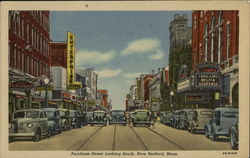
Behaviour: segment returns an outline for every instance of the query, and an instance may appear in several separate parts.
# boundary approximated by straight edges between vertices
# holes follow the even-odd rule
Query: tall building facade
[[[207,63],[211,63],[218,64],[220,68],[222,75],[222,90],[220,96],[223,104],[231,106],[238,107],[238,75],[239,45],[239,11],[226,10],[224,11],[209,10],[207,11],[193,11],[192,16],[192,69],[196,70],[198,64]]]
[[[97,80],[98,76],[96,72],[95,72],[93,68],[89,68],[85,69],[76,69],[76,73],[77,73],[82,76],[86,76],[86,96],[88,100],[91,100],[96,101],[97,97]]]
[[[49,11],[9,11],[8,19],[9,33],[9,45],[8,49],[9,55],[9,82],[11,83],[9,89],[9,110],[10,116],[15,110],[31,108],[41,108],[43,99],[38,91],[35,91],[33,87],[38,77],[42,75],[50,76],[50,15]],[[26,87],[21,87],[24,85],[21,83],[25,83]]]
[[[189,56],[191,57],[191,41],[192,31],[191,33],[192,28],[188,26],[188,18],[186,14],[181,15],[177,14],[176,14],[173,21],[171,21],[169,29],[170,33],[170,46],[169,65],[169,74],[170,84],[173,90],[177,90],[177,83],[179,79],[178,77],[180,68],[182,64],[189,65],[190,65],[191,68],[191,61],[185,59]]]

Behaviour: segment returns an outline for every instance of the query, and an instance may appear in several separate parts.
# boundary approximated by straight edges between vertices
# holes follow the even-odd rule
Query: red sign
[[[16,81],[18,82],[14,82],[10,83],[10,87],[13,88],[33,88],[33,84],[25,81]]]
[[[216,72],[218,70],[215,68],[200,68],[199,71],[202,72]]]
[[[71,99],[71,94],[67,93],[63,93],[63,98]]]

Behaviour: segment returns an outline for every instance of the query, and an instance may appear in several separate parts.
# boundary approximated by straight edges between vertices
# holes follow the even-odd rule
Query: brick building
[[[15,110],[31,108],[41,108],[41,103],[43,98],[32,87],[14,87],[18,85],[21,86],[20,81],[28,85],[33,85],[37,77],[43,75],[50,76],[50,50],[49,52],[50,44],[50,16],[49,11],[9,11],[8,19],[9,33],[9,82],[11,83],[15,82],[18,84],[9,87],[9,115],[11,115]]]
[[[219,65],[222,76],[222,85],[221,96],[222,104],[230,105],[237,107],[238,105],[238,65],[239,43],[239,11],[193,11],[192,16],[192,69],[196,70],[198,64],[214,63]]]

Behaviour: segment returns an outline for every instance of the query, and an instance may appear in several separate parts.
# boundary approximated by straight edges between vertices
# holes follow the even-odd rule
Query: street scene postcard
[[[214,9],[215,2],[202,2],[200,8],[193,2],[183,3],[182,9],[177,3],[159,2],[145,2],[65,2],[47,3],[35,2],[30,7],[28,2],[13,3],[7,2],[1,6],[1,32],[4,37],[1,36],[1,58],[1,97],[1,119],[1,157],[8,157],[106,157],[197,157],[201,158],[206,157],[236,157],[243,158],[248,157],[249,143],[249,40],[249,8],[248,2],[217,2],[224,7]]]

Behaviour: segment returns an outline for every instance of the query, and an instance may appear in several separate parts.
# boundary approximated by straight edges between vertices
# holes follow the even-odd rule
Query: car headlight
[[[9,129],[13,128],[13,125],[11,124],[9,124]]]
[[[32,123],[28,123],[27,125],[29,128],[33,127],[33,124]]]

